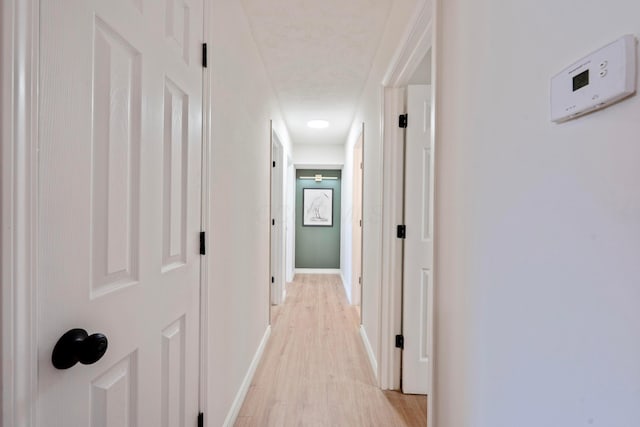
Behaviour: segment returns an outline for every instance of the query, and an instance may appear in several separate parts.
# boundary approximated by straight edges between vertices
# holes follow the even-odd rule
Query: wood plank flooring
[[[236,422],[237,427],[251,426],[268,427],[310,426],[317,427],[426,427],[426,396],[409,396],[396,392],[383,392],[377,388],[359,332],[359,322],[356,310],[348,304],[339,276],[329,275],[296,275],[294,282],[289,284],[286,303],[277,309],[272,324],[272,333]]]

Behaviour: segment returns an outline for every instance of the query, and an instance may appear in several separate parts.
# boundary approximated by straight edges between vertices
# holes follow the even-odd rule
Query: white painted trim
[[[433,0],[422,0],[417,3],[415,11],[412,15],[413,19],[398,48],[382,81],[383,86],[388,87],[398,87],[407,85],[412,76],[427,52],[432,45],[433,37],[432,19],[433,15]]]
[[[380,388],[385,389],[399,390],[400,386],[401,351],[395,347],[394,337],[402,332],[402,272],[403,242],[395,237],[395,227],[403,222],[403,176],[404,170],[403,131],[397,127],[396,122],[398,115],[404,112],[405,88],[386,88],[384,95],[385,105],[384,109],[385,115],[384,149],[383,160],[384,189],[383,208],[383,258],[381,318]]]
[[[360,327],[360,333],[361,337],[369,358],[369,361],[375,377],[378,381],[378,364],[370,342],[367,335],[363,324]]]
[[[381,294],[380,321],[380,388],[385,389],[398,389],[400,385],[400,364],[401,352],[395,349],[394,337],[400,330],[402,312],[401,289],[402,259],[401,248],[396,240],[388,237],[395,235],[395,226],[400,223],[399,213],[393,209],[397,202],[394,196],[402,191],[402,178],[398,166],[401,160],[397,151],[399,146],[398,136],[392,130],[397,127],[396,123],[401,95],[388,89],[406,86],[424,57],[433,46],[434,34],[435,0],[421,0],[416,5],[412,21],[403,37],[382,81],[382,86],[385,87],[383,114],[384,137],[383,150],[384,168],[383,197],[383,242],[382,275],[383,284]],[[429,398],[429,413],[432,413],[432,399]],[[435,60],[432,60],[432,70],[435,69]],[[432,115],[434,109],[432,98]]]
[[[440,49],[442,37],[441,20],[441,0],[434,0],[432,11],[433,22],[432,63],[432,80],[431,117],[431,137],[433,142],[435,155],[434,178],[433,189],[434,187],[434,206],[437,206],[438,196],[435,190],[438,179],[438,168],[439,139],[437,121],[439,98],[439,92],[438,88],[439,76],[439,65]],[[436,333],[439,314],[438,303],[438,286],[434,286],[432,299],[434,304],[432,327],[430,331],[432,335],[431,346],[428,350],[432,358],[432,362],[430,380],[428,387],[431,392],[428,398],[427,419],[427,426],[436,426],[436,401],[438,398],[435,388],[437,373],[437,358],[434,351],[437,346],[438,337]],[[434,284],[439,283],[438,276],[437,262],[438,258],[437,245],[437,237],[434,233],[434,249],[433,280]],[[433,228],[435,231],[438,220],[436,214],[437,210],[434,210]]]
[[[271,326],[268,326],[246,374],[225,420],[222,427],[230,427],[234,425],[253,379],[257,367],[264,353],[265,348],[271,333]]]
[[[27,427],[36,425],[37,361],[37,222],[38,214],[37,197],[38,171],[37,167],[38,129],[38,78],[39,2],[35,0],[4,0],[0,5],[0,58],[2,65],[0,69],[0,131],[1,193],[2,201],[0,223],[1,254],[0,323],[2,341],[0,346],[2,392],[1,425],[15,427]]]
[[[212,198],[211,179],[211,168],[213,163],[212,152],[212,98],[211,93],[213,73],[211,71],[211,67],[203,68],[202,95],[202,145],[201,190],[201,231],[205,231],[205,248],[210,248],[211,222],[211,202]],[[199,410],[206,413],[208,398],[209,352],[209,289],[209,264],[206,257],[201,257],[200,274],[200,337]],[[210,45],[211,9],[210,2],[204,2],[203,7],[204,24],[203,33],[203,40]]]
[[[296,268],[295,270],[295,274],[335,274],[339,275],[342,273],[340,269],[316,269],[300,268]]]
[[[276,226],[269,225],[270,235],[270,276],[275,278],[275,282],[271,284],[270,297],[270,305],[280,305],[284,303],[284,297],[286,285],[286,267],[285,263],[286,253],[286,236],[285,187],[287,174],[285,148],[279,135],[273,125],[273,120],[271,120],[270,148],[272,158],[275,150],[277,157],[270,160],[280,165],[279,168],[270,167],[270,221],[275,218]]]

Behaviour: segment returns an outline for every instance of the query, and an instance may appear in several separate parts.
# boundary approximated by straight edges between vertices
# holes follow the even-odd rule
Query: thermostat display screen
[[[573,77],[573,90],[574,92],[588,85],[589,83],[589,69],[588,69],[583,72]]]

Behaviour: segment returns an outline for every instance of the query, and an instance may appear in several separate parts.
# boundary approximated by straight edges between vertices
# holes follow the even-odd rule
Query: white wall
[[[274,119],[274,125],[286,150],[290,153],[290,144],[287,132],[282,123],[276,100],[239,2],[232,0],[218,0],[211,3],[210,66],[214,70],[211,74],[212,92],[212,144],[211,195],[210,202],[212,210],[209,219],[209,252],[206,256],[209,271],[208,290],[209,331],[206,417],[208,426],[222,426],[224,421],[239,390],[269,323],[269,229],[270,119]]]
[[[640,97],[634,97],[608,109],[562,125],[549,122],[549,78],[574,61],[626,33],[640,34],[640,1],[579,2],[571,0],[442,0],[437,49],[437,154],[436,367],[436,427],[496,427],[583,426],[632,427],[640,424]]]
[[[382,80],[407,28],[410,16],[415,10],[417,0],[398,0],[393,3],[383,37],[356,112],[350,134],[344,148],[344,162],[343,177],[353,177],[353,148],[359,136],[362,123],[365,122],[364,153],[363,220],[363,291],[362,306],[363,326],[370,343],[376,364],[380,356],[380,306],[382,250],[382,150],[382,125],[383,93]],[[342,197],[343,209],[342,224],[343,236],[341,249],[343,274],[348,281],[351,274],[351,256],[352,224],[351,220],[353,192],[351,178],[344,180]]]
[[[306,167],[311,168],[316,168],[321,166],[332,167],[340,166],[344,164],[344,145],[329,145],[307,144],[293,144],[293,162],[299,170]]]

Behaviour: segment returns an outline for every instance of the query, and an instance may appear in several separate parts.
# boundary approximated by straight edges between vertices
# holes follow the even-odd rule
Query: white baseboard
[[[365,330],[363,325],[361,325],[360,330],[360,334],[366,350],[368,355],[369,359],[374,375],[377,381],[378,379],[378,366],[376,358]]]
[[[296,268],[295,271],[296,274],[341,274],[341,270],[339,269],[314,269]]]
[[[237,419],[239,412],[248,392],[254,375],[258,365],[262,357],[271,332],[271,326],[268,326],[248,370],[226,418],[223,424],[224,427],[232,427]]]

